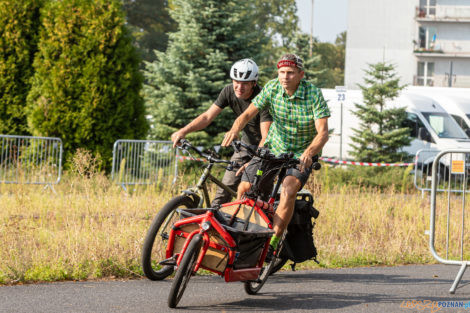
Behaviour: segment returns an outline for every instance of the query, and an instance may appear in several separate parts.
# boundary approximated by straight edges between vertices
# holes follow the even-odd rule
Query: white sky
[[[347,6],[348,0],[314,0],[314,17],[313,32],[314,36],[323,42],[334,42],[336,35],[347,29]],[[306,33],[310,34],[312,5],[312,0],[296,0],[297,6],[297,13],[299,17],[301,30]]]

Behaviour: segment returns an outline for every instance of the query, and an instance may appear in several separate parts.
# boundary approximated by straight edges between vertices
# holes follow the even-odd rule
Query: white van
[[[418,93],[430,96],[440,104],[456,121],[463,130],[470,136],[470,88],[445,88],[423,87],[409,87],[408,90]]]
[[[439,151],[458,148],[470,148],[470,140],[464,131],[455,121],[439,104],[436,100],[418,93],[411,91],[403,91],[401,95],[387,104],[396,107],[405,107],[408,114],[408,120],[407,124],[411,129],[411,135],[413,139],[410,145],[403,149],[410,155],[414,155],[421,149],[430,149]],[[359,128],[359,119],[350,112],[356,110],[354,103],[362,103],[362,92],[359,90],[347,90],[344,101],[338,97],[336,90],[330,89],[322,89],[323,94],[328,103],[331,112],[331,116],[328,122],[330,130],[332,129],[330,137],[322,152],[322,156],[336,158],[354,160],[350,154],[351,150],[350,144],[352,143],[351,137],[354,136],[353,128]],[[369,160],[369,162],[376,162],[376,160]]]

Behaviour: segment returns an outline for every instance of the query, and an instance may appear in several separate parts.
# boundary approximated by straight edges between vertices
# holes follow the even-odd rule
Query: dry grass
[[[0,283],[6,283],[72,279],[86,279],[108,277],[133,277],[141,275],[140,256],[143,239],[155,213],[175,194],[175,190],[156,190],[151,186],[127,195],[104,176],[91,171],[80,173],[76,171],[56,187],[57,195],[39,186],[23,185],[0,185],[0,247]],[[424,233],[429,227],[429,197],[422,198],[420,193],[403,195],[392,189],[384,192],[368,189],[337,188],[326,193],[316,190],[315,205],[321,212],[315,228],[315,238],[321,264],[326,267],[376,265],[387,265],[435,262],[429,251],[429,237]],[[458,200],[453,199],[451,228],[452,233],[451,242],[460,242],[460,208]],[[446,209],[439,209],[438,230],[440,234],[436,240],[438,248],[445,256],[445,237]],[[459,255],[459,246],[454,244],[450,249],[453,255]],[[446,208],[446,197],[439,200],[439,207]],[[306,262],[301,267],[312,267],[314,262]]]

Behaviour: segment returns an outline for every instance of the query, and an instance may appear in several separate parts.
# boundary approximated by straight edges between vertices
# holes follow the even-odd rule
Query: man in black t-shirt
[[[248,107],[253,99],[262,89],[257,85],[258,73],[258,68],[255,62],[250,59],[243,59],[233,64],[230,73],[232,80],[232,84],[226,86],[220,93],[218,97],[208,110],[197,117],[186,126],[171,135],[171,139],[174,147],[178,144],[179,140],[183,138],[189,133],[206,128],[225,107],[230,107],[237,117],[241,115]],[[266,138],[272,119],[267,110],[263,110],[249,122],[242,131],[242,136],[241,141],[253,146],[262,146]],[[231,171],[226,171],[222,180],[224,184],[236,191],[242,177]],[[222,188],[218,188],[214,199],[211,205],[213,206],[222,204],[230,201],[232,197],[226,192]],[[245,151],[233,153],[231,160],[241,164],[248,162],[251,159]]]

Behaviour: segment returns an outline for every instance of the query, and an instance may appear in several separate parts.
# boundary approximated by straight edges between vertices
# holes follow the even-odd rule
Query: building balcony
[[[449,6],[437,5],[430,7],[416,7],[416,13],[415,17],[416,21],[421,22],[434,22],[453,23],[451,22],[460,23],[470,23],[470,6]]]
[[[420,50],[415,50],[413,51],[415,56],[418,57],[424,57],[443,58],[470,58],[470,52],[448,52],[440,50],[430,50],[418,49]]]
[[[426,43],[420,40],[418,41],[413,41],[414,45],[413,52],[416,57],[422,57],[445,58],[470,58],[470,46],[466,44],[467,45],[459,45],[454,42],[443,42],[439,41],[435,42],[428,42]]]
[[[415,75],[413,77],[413,85],[416,86],[442,87],[469,88],[470,86],[470,76],[458,75],[453,75],[449,81],[449,76],[444,74],[445,75],[435,75],[430,77],[426,77]]]

